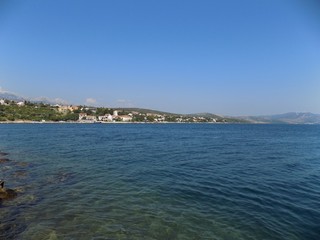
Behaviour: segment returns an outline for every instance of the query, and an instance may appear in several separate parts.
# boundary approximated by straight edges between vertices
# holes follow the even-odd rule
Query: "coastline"
[[[257,124],[255,123],[247,123],[227,122],[100,122],[98,121],[99,122],[80,121],[82,122],[76,121],[68,121],[64,122],[48,121],[43,122],[35,121],[7,121],[3,122],[0,122],[0,124]]]
[[[320,124],[316,123],[282,123],[262,122],[111,122],[95,121],[97,122],[89,121],[59,121],[61,122],[53,121],[43,121],[45,122],[37,121],[26,121],[20,120],[22,121],[0,121],[0,125],[3,124],[200,124],[221,125],[320,125]]]

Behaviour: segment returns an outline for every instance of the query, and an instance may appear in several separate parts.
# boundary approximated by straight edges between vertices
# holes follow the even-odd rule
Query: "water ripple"
[[[299,125],[221,125],[203,124],[133,125],[104,124],[100,125],[64,124],[60,125],[0,125],[1,151],[8,152],[13,161],[0,165],[1,173],[10,186],[22,190],[16,200],[2,203],[0,210],[1,215],[0,238],[9,239],[220,239],[249,240],[272,239],[315,240],[320,239],[320,212],[319,208],[320,190],[320,147],[320,127]]]

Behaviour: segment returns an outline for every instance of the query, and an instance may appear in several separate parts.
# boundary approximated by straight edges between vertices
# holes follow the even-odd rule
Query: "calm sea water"
[[[222,239],[232,240],[295,239],[320,240],[320,125],[234,125],[202,124],[10,124],[0,124],[0,150],[9,153],[8,157],[12,162],[0,163],[0,177],[4,179],[8,188],[18,188],[19,194],[17,198],[11,201],[4,201],[0,207],[0,239]]]

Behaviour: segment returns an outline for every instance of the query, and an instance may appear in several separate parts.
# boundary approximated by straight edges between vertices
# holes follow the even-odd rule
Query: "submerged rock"
[[[4,187],[4,181],[0,181],[0,199],[3,200],[9,200],[15,198],[17,196],[17,192],[16,191],[12,189],[8,189]]]
[[[2,171],[7,171],[12,169],[12,166],[4,166],[2,167],[1,168]]]
[[[27,230],[22,234],[23,239],[31,239],[48,240],[55,240],[59,239],[57,235],[57,234],[56,230],[52,229],[48,229],[43,226],[39,224],[40,225],[34,226],[29,226]]]
[[[27,175],[27,171],[23,170],[17,170],[17,171],[13,173],[13,176],[17,178],[23,178],[27,177],[28,173]]]
[[[16,162],[15,164],[20,167],[29,167],[30,165],[30,163],[26,162]]]
[[[56,179],[60,182],[64,182],[69,181],[72,177],[72,173],[64,172],[58,174],[58,179]]]
[[[60,172],[57,173],[51,176],[48,176],[47,178],[47,182],[51,184],[56,184],[57,182],[61,183],[65,183],[70,182],[73,178],[73,173],[60,171]]]
[[[23,187],[19,187],[15,188],[15,190],[17,193],[21,193],[25,192],[25,188]]]
[[[5,163],[11,161],[9,159],[5,158],[1,158],[0,161],[0,163]]]
[[[4,156],[8,155],[8,153],[2,152],[0,152],[0,156]]]
[[[27,228],[27,225],[22,223],[16,223],[8,221],[9,222],[1,223],[0,226],[0,239],[12,240],[19,239],[21,238],[17,237]]]

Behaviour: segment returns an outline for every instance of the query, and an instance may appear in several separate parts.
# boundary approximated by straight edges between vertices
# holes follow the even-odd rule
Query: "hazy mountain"
[[[291,112],[287,113],[274,115],[262,116],[252,116],[242,117],[240,118],[245,119],[253,123],[276,123],[297,124],[320,124],[320,114],[307,113],[297,112]]]
[[[58,98],[54,99],[50,99],[46,97],[37,97],[39,98],[29,99],[29,101],[37,103],[52,104],[69,105],[69,104],[70,103],[65,100]]]
[[[26,100],[26,99],[13,93],[6,91],[0,91],[0,99],[5,99],[13,101],[22,101]]]
[[[46,97],[31,98],[23,97],[11,92],[0,90],[0,99],[5,99],[14,101],[18,102],[19,101],[29,101],[37,103],[54,104],[68,105],[68,102],[62,99],[58,98],[54,99],[50,99]]]

